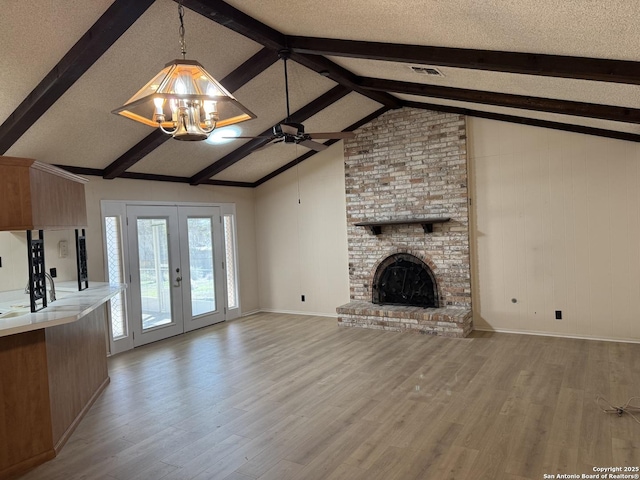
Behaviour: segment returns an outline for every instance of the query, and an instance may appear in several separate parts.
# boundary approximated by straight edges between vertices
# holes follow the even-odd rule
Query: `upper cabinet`
[[[86,204],[84,186],[87,180],[59,168],[30,159],[0,156],[0,230],[46,230],[79,228],[87,225]]]

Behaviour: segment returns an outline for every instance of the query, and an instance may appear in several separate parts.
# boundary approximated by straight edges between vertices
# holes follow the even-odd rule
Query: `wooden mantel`
[[[450,221],[450,217],[429,217],[427,218],[413,218],[397,220],[385,220],[355,223],[354,226],[361,226],[369,228],[372,234],[377,235],[381,234],[383,226],[420,224],[422,226],[425,233],[433,233],[433,224],[440,223],[444,223]]]

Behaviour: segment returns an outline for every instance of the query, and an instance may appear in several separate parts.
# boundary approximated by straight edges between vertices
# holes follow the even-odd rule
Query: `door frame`
[[[130,256],[128,264],[129,296],[128,312],[144,313],[141,288],[142,284],[139,255],[135,254],[140,249],[137,219],[160,219],[166,221],[167,267],[167,284],[171,322],[151,327],[145,330],[142,318],[127,322],[129,329],[132,333],[134,347],[165,339],[185,332],[184,326],[185,322],[183,307],[183,289],[182,284],[174,285],[174,267],[181,266],[181,255],[179,237],[178,209],[172,206],[138,205],[127,205],[127,224],[129,247]]]
[[[227,294],[225,287],[225,279],[226,273],[224,261],[224,236],[222,222],[222,214],[219,207],[203,206],[192,207],[188,206],[182,206],[177,209],[180,244],[180,262],[181,268],[180,277],[184,280],[180,283],[190,282],[191,276],[191,268],[188,220],[192,218],[202,218],[211,219],[212,260],[213,264],[214,277],[218,277],[216,272],[220,271],[219,280],[214,278],[215,300],[215,310],[193,316],[193,295],[183,295],[182,302],[182,311],[184,327],[184,333],[196,329],[222,322],[226,320]],[[211,209],[215,209],[215,214],[211,214]],[[217,220],[218,228],[214,227]]]
[[[237,221],[236,207],[235,203],[225,203],[154,201],[122,200],[100,200],[101,212],[102,248],[103,252],[105,281],[108,281],[105,221],[105,217],[119,217],[120,221],[122,265],[126,286],[130,284],[130,258],[128,232],[126,221],[127,206],[137,206],[210,207],[219,207],[222,218],[226,215],[233,215],[233,240],[232,251],[235,256],[235,268],[234,277],[236,281],[237,297],[237,307],[230,309],[227,304],[228,294],[226,281],[223,282],[223,298],[225,314],[225,321],[241,317],[242,310],[240,294],[239,268],[240,258],[238,251]],[[107,329],[110,355],[133,349],[134,345],[131,325],[129,319],[131,294],[126,290],[122,292],[123,297],[125,321],[127,327],[125,335],[114,340],[111,329],[111,315],[110,308]],[[223,253],[227,250],[226,240],[223,231],[222,240]],[[225,265],[225,276],[227,270]]]

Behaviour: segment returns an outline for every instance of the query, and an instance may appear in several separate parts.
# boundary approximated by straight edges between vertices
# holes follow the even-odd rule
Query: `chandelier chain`
[[[186,57],[186,49],[185,34],[184,19],[183,21],[184,15],[184,8],[182,4],[182,0],[178,3],[178,9],[180,24],[179,30],[182,58],[185,59]]]
[[[178,31],[182,57],[166,64],[162,70],[124,105],[113,112],[138,122],[155,127],[177,140],[190,141],[206,140],[219,124],[230,125],[254,118],[255,115],[244,107],[211,76],[198,61],[186,59],[185,25],[184,21],[185,9],[183,0],[175,0],[178,5],[179,27]]]

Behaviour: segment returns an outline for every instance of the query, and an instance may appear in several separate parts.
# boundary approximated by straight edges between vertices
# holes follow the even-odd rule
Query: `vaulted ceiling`
[[[640,3],[626,0],[511,0],[322,0],[268,0],[184,0],[187,58],[196,59],[258,117],[240,125],[243,137],[263,134],[286,116],[283,67],[277,52],[290,49],[289,80],[292,116],[310,132],[353,130],[388,110],[405,106],[445,111],[640,142],[640,36],[637,31]],[[235,140],[222,144],[176,141],[144,125],[111,114],[170,61],[179,57],[177,2],[170,0],[109,0],[45,2],[11,0],[5,3],[0,21],[0,59],[0,154],[38,159],[82,174],[206,184],[254,187],[316,153],[298,144],[276,144],[260,150],[267,140]],[[418,74],[410,67],[436,67],[441,76]]]

